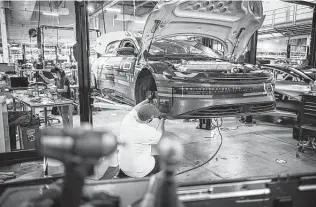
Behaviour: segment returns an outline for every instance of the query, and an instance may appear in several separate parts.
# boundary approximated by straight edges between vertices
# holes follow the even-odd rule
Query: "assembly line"
[[[77,207],[81,206],[124,207],[153,207],[264,206],[279,207],[286,206],[311,207],[316,205],[316,158],[316,2],[312,0],[296,1],[274,0],[207,1],[187,0],[145,1],[134,0],[94,1],[11,1],[0,1],[1,44],[0,62],[0,206]]]

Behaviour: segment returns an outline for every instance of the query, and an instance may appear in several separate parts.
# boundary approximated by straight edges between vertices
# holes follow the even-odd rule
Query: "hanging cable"
[[[133,13],[135,18],[136,14],[136,9],[135,0],[133,0],[133,8],[134,12]]]
[[[219,125],[218,120],[219,119],[215,118],[214,119],[215,124],[213,124],[213,119],[211,119],[211,124],[213,129],[214,126],[214,130],[216,127],[218,131],[220,136],[220,144],[214,154],[208,159],[202,163],[186,170],[178,172],[178,173],[175,174],[178,175],[186,173],[201,167],[205,165],[214,159],[215,157],[218,153],[222,146],[223,140],[222,133],[221,135],[220,127],[221,127],[223,123],[222,118],[220,119],[221,121]]]
[[[41,1],[38,1],[39,7],[38,21],[37,36],[38,36],[37,39],[37,47],[40,49],[39,62],[42,62],[44,56],[43,49],[41,34],[40,21],[41,21],[40,16],[41,18]]]
[[[38,23],[38,29],[40,26],[40,18],[41,10],[40,1],[38,1],[39,5],[39,10]]]
[[[123,31],[127,30],[125,28],[125,5],[123,1]]]
[[[102,12],[103,20],[104,34],[106,34],[105,20],[104,11],[104,2],[102,5]]]
[[[57,27],[58,25],[57,30],[57,34],[56,49],[56,65],[58,65],[58,56],[59,42],[59,33],[60,19],[58,15],[57,20]],[[57,8],[57,12],[58,14],[59,5]]]

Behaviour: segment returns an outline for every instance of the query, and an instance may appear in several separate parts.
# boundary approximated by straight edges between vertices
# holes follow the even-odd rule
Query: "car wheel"
[[[136,100],[137,104],[148,98],[153,97],[154,94],[158,94],[156,93],[157,89],[156,84],[154,79],[151,75],[147,75],[147,76],[142,77],[139,83],[138,85],[137,83],[136,94]]]

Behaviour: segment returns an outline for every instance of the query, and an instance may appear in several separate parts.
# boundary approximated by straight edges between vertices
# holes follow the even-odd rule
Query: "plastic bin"
[[[27,149],[35,149],[36,147],[36,140],[39,139],[39,127],[38,125],[34,125],[32,126],[24,127],[20,127],[20,128],[22,139],[21,138],[22,143],[22,147],[20,148]]]
[[[21,149],[35,149],[35,140],[40,137],[39,136],[39,132],[40,120],[38,116],[34,115],[29,111],[19,111],[15,112],[9,112],[8,114],[9,126],[10,140],[11,150],[13,150],[17,149],[16,144],[17,138],[17,127],[19,127],[19,133],[18,133],[21,137],[20,138],[20,143]]]

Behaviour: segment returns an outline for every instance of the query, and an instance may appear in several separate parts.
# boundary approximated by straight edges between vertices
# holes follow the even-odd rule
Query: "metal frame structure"
[[[77,50],[76,52],[78,65],[78,69],[79,91],[80,115],[80,123],[88,123],[92,124],[91,100],[90,93],[90,79],[89,56],[89,26],[87,8],[87,2],[85,1],[79,2],[75,1],[76,26],[76,30]]]
[[[316,31],[316,3],[304,1],[298,1],[286,0],[282,0],[285,2],[297,4],[311,7],[313,8],[313,12],[312,27],[311,35],[310,50],[310,55],[308,64],[312,67],[316,67]]]
[[[316,65],[316,50],[315,52],[316,48],[316,5],[314,5],[313,13],[312,28],[311,40],[310,47],[310,51],[309,66],[315,67]]]

